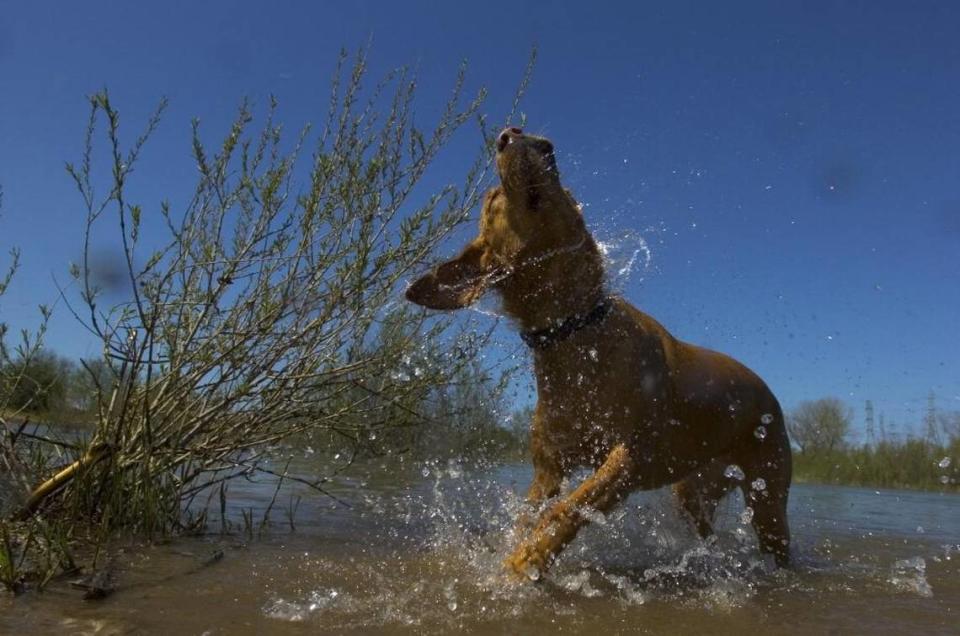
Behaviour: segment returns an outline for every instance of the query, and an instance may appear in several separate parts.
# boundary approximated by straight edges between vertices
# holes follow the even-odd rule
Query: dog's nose
[[[522,136],[523,132],[522,129],[515,127],[508,127],[501,132],[497,141],[497,148],[498,152],[502,152],[513,139]]]

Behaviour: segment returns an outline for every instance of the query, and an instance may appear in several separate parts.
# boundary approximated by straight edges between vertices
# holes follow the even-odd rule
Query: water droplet
[[[942,475],[939,480],[941,484],[946,485],[950,483],[950,477],[946,475]]]
[[[524,574],[532,581],[536,581],[540,579],[541,575],[539,568],[533,565],[529,565],[524,569]]]
[[[923,527],[918,525],[916,529],[916,531],[918,534],[922,534],[926,532],[925,531]]]
[[[741,514],[740,519],[741,523],[745,525],[750,523],[753,518],[754,512],[752,508],[748,506],[744,510]]]
[[[942,458],[938,463],[938,467],[942,469],[944,469],[948,468],[951,464],[951,458],[947,457]]]
[[[743,471],[737,464],[732,464],[727,466],[724,472],[724,476],[728,478],[737,480],[741,481],[746,477]]]
[[[767,435],[767,431],[765,427],[761,425],[756,428],[754,432],[754,436],[759,440],[764,440]]]
[[[766,481],[762,478],[758,478],[751,483],[751,489],[758,491],[762,491],[766,490]]]
[[[424,478],[429,477],[430,473],[430,472],[429,468],[425,466],[422,470],[421,473]]]
[[[594,362],[598,361],[598,351],[595,349],[591,348],[588,352],[588,354],[592,361],[594,361]]]
[[[451,612],[456,611],[458,607],[458,603],[454,600],[452,600],[448,602],[448,608]]]
[[[462,475],[462,471],[458,465],[453,460],[449,460],[448,465],[448,476],[454,479],[459,479]]]
[[[774,418],[773,414],[769,413],[764,413],[761,418],[761,422],[765,425],[768,425],[774,422]]]

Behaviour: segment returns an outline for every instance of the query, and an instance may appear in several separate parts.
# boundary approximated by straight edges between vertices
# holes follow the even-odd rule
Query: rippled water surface
[[[796,543],[796,567],[777,572],[756,553],[752,531],[740,523],[741,502],[734,499],[721,506],[720,539],[703,543],[695,538],[665,492],[639,493],[606,518],[596,519],[569,548],[542,583],[518,585],[505,580],[500,565],[512,541],[510,529],[531,472],[523,465],[472,471],[448,464],[372,470],[369,475],[343,479],[334,490],[350,507],[305,492],[291,533],[282,505],[274,508],[270,531],[252,540],[242,532],[181,540],[161,545],[126,545],[115,560],[117,591],[104,601],[88,602],[64,581],[43,592],[0,601],[0,633],[181,633],[185,634],[416,633],[738,633],[801,634],[824,633],[957,633],[960,617],[960,496],[944,494],[799,485],[792,492],[791,521]],[[234,484],[234,505],[253,508],[259,518],[274,489],[270,484]]]

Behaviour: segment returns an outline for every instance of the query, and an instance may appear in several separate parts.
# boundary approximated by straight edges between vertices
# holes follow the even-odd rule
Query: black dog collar
[[[521,331],[520,335],[525,344],[533,349],[542,350],[566,339],[578,331],[588,326],[601,322],[609,313],[612,308],[612,298],[604,297],[592,310],[585,315],[576,314],[564,319],[555,326],[533,331]]]

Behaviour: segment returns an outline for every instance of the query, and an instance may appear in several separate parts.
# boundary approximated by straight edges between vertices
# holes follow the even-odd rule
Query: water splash
[[[641,282],[653,266],[653,255],[647,240],[636,230],[628,229],[609,234],[602,228],[593,231],[595,241],[603,261],[607,286],[613,292],[623,292],[627,284],[637,271],[642,275],[637,279]],[[487,316],[497,318],[506,318],[499,295],[494,293],[484,293],[469,309],[474,312]],[[544,260],[566,252],[579,250],[585,244],[581,241],[572,245],[560,247],[537,257],[537,260]],[[500,276],[510,276],[509,271]]]
[[[913,593],[923,597],[933,597],[933,591],[926,577],[926,560],[920,556],[896,561],[892,566],[889,582],[898,590]]]
[[[595,239],[603,260],[609,289],[619,292],[623,291],[635,272],[640,272],[641,276],[638,280],[642,281],[647,272],[651,269],[653,261],[652,252],[646,239],[638,232],[632,229],[627,229],[610,236],[604,236],[605,232],[601,230],[595,232]]]
[[[371,503],[368,519],[380,519],[384,524],[404,520],[404,525],[381,532],[386,538],[396,532],[413,534],[392,551],[349,559],[349,564],[330,555],[300,564],[304,571],[324,578],[306,592],[275,594],[261,612],[273,620],[365,628],[389,625],[412,625],[442,631],[455,630],[466,621],[475,624],[548,611],[569,612],[570,598],[614,600],[628,607],[660,600],[710,608],[732,609],[747,603],[771,571],[750,539],[721,530],[722,537],[701,541],[678,510],[668,490],[638,493],[606,515],[588,511],[591,520],[548,572],[532,571],[529,576],[538,584],[519,583],[507,575],[503,563],[520,540],[515,521],[521,513],[536,514],[525,501],[518,486],[530,477],[515,475],[517,469],[489,467],[479,471],[459,461],[432,461],[415,467],[415,474],[424,477],[416,489],[399,491],[393,500]],[[577,477],[564,482],[560,498],[579,485]],[[726,515],[733,524],[750,522],[736,511]]]
[[[312,615],[318,614],[330,607],[337,601],[344,602],[349,602],[349,598],[341,598],[338,589],[319,589],[311,592],[305,601],[292,601],[281,599],[274,599],[263,608],[263,614],[269,618],[291,622],[302,622],[310,619]]]

